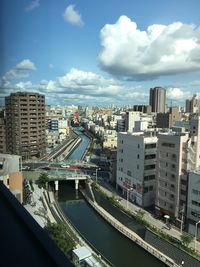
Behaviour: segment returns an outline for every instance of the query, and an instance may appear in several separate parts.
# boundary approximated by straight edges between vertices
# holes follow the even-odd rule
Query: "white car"
[[[70,165],[67,165],[63,164],[59,166],[62,168],[70,168]]]

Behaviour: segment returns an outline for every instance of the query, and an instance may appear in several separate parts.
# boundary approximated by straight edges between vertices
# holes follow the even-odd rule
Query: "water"
[[[58,200],[61,208],[66,215],[75,226],[90,243],[92,243],[95,248],[117,267],[137,267],[141,266],[160,267],[166,266],[134,243],[125,237],[104,220],[101,216],[96,213],[83,198],[82,195],[74,190],[74,183],[70,184],[63,183],[59,186],[60,188],[58,194]]]
[[[165,267],[165,264],[159,261],[134,243],[128,239],[116,230],[109,224],[85,201],[80,193],[75,191],[74,186],[74,182],[62,182],[59,184],[58,201],[60,206],[64,213],[70,220],[73,224],[88,241],[103,255],[111,262],[117,267],[137,267],[141,266],[143,267],[147,266],[154,267]],[[68,159],[71,160],[80,160],[82,157],[90,141],[90,139],[81,132],[78,132],[82,139],[82,141],[78,147],[73,152]]]
[[[76,133],[78,133],[81,138],[81,143],[79,145],[67,159],[68,160],[81,160],[90,142],[90,139],[86,136],[80,131],[76,131]]]

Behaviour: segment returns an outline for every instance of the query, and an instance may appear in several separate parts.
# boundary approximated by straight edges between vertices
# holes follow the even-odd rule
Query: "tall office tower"
[[[117,158],[117,177],[116,181],[117,189],[126,195],[130,199],[140,206],[143,207],[149,207],[155,204],[155,193],[156,155],[157,137],[153,136],[151,132],[129,133],[124,132],[122,133],[118,133]]]
[[[166,90],[164,88],[160,87],[156,87],[154,88],[150,88],[150,93],[149,104],[150,104],[152,108],[152,112],[161,113],[165,113],[166,111]]]
[[[187,147],[188,147],[187,143],[189,139],[189,133],[180,130],[180,132],[174,132],[162,133],[158,134],[157,156],[156,175],[156,200],[155,207],[158,213],[163,215],[165,214],[169,215],[172,219],[176,219],[178,224],[181,217],[181,212],[186,205],[187,191]]]
[[[23,159],[27,159],[33,157],[40,157],[45,154],[46,148],[45,123],[45,96],[38,93],[17,92],[11,94],[5,98],[6,130],[6,141],[7,153],[21,155]]]

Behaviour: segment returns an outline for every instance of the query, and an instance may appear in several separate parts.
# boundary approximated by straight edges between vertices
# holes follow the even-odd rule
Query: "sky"
[[[45,95],[47,105],[81,105],[106,106],[113,105],[122,106],[140,104],[148,105],[149,101],[149,89],[156,86],[161,86],[167,89],[167,104],[185,106],[185,100],[200,92],[200,0],[167,0],[163,1],[157,0],[71,0],[0,0],[0,104],[3,105],[5,96],[15,92],[38,92]]]

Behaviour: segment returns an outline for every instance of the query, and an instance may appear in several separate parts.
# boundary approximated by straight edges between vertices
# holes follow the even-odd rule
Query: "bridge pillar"
[[[77,178],[75,181],[75,190],[79,190],[78,189],[79,180]]]
[[[55,183],[55,190],[58,191],[59,185],[58,181],[53,182]]]

